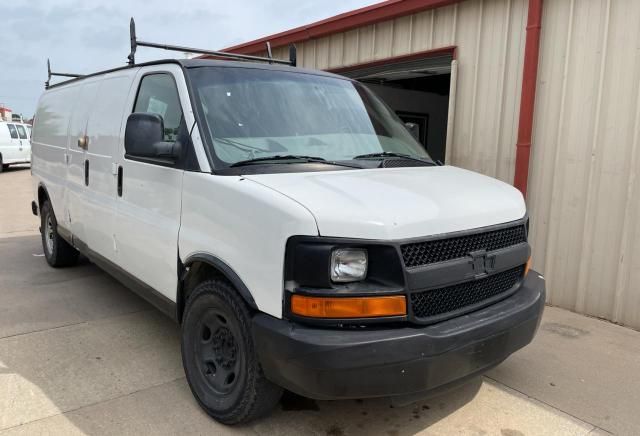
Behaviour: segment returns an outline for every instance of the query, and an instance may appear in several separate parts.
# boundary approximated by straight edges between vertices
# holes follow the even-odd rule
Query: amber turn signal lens
[[[291,298],[291,310],[293,314],[301,316],[316,318],[362,318],[392,316],[402,316],[406,315],[406,301],[404,296],[362,297],[315,297],[299,295],[293,295]]]
[[[525,277],[528,273],[531,267],[532,260],[530,256],[525,265],[524,275]]]

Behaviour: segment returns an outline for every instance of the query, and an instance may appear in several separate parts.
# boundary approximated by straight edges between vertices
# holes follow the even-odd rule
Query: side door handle
[[[89,184],[89,160],[87,159],[85,159],[84,164],[84,178],[85,186],[88,186]]]
[[[119,165],[117,173],[117,192],[119,197],[122,197],[123,189],[123,167]]]
[[[78,137],[77,146],[80,148],[87,151],[88,147],[89,138],[85,135]]]

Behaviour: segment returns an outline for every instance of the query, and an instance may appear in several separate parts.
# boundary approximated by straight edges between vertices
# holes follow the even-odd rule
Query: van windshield
[[[270,164],[276,160],[261,160],[273,156],[307,156],[332,161],[349,161],[358,156],[381,153],[395,153],[430,160],[423,146],[416,141],[393,111],[363,85],[349,80],[312,74],[262,69],[225,67],[202,67],[189,70],[193,85],[197,109],[201,111],[202,127],[218,164],[224,167],[254,159]]]

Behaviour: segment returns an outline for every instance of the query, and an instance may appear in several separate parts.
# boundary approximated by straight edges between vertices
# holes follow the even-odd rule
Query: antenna
[[[83,75],[77,74],[66,73],[52,72],[51,70],[50,61],[51,60],[47,59],[47,69],[48,77],[46,82],[45,83],[45,89],[48,89],[50,86],[50,81],[53,76],[65,77],[76,78],[83,77]]]
[[[135,26],[135,22],[132,16],[130,22],[130,44],[131,50],[128,56],[128,64],[131,66],[135,65],[135,55],[137,47],[137,42]]]
[[[288,65],[293,65],[290,60],[274,59],[271,54],[271,48],[269,43],[267,43],[267,50],[270,57],[264,57],[226,52],[201,49],[150,42],[138,40],[136,35],[135,28],[135,23],[133,18],[131,18],[130,25],[130,29],[131,51],[128,57],[128,62],[130,66],[135,65],[135,54],[137,47],[141,46],[160,49],[206,55],[224,58],[252,61],[256,61]]]

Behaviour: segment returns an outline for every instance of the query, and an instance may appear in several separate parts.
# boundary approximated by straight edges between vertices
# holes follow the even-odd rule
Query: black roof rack
[[[51,60],[47,59],[47,65],[48,77],[46,82],[45,83],[45,89],[48,89],[50,85],[50,81],[53,76],[67,77],[72,78],[76,78],[83,77],[83,75],[79,74],[66,73],[52,72],[51,70],[50,61]]]
[[[219,58],[232,59],[248,61],[267,62],[271,64],[277,64],[295,66],[297,65],[297,53],[295,44],[289,44],[289,60],[279,59],[273,58],[270,42],[266,42],[266,49],[268,56],[264,57],[218,51],[200,49],[142,41],[137,39],[135,27],[135,21],[131,17],[130,24],[130,36],[131,50],[128,56],[128,65],[132,67],[139,64],[135,64],[135,54],[138,46],[156,48],[186,53],[190,53],[213,56]],[[73,79],[81,78],[87,75],[67,73],[52,72],[50,66],[50,62],[47,58],[48,79],[45,83],[45,90],[51,86],[50,81],[53,76],[67,77]],[[95,73],[87,76],[91,76],[97,74]]]
[[[267,62],[273,64],[281,64],[285,65],[296,66],[297,60],[296,47],[292,43],[289,47],[289,60],[277,59],[273,58],[270,43],[266,42],[266,49],[269,57],[264,57],[218,51],[207,50],[188,47],[156,43],[138,40],[136,35],[135,22],[132,16],[130,23],[130,35],[131,51],[128,57],[128,63],[131,67],[135,65],[135,54],[138,46],[156,48],[186,53],[190,53],[213,56],[223,58],[251,61]]]

